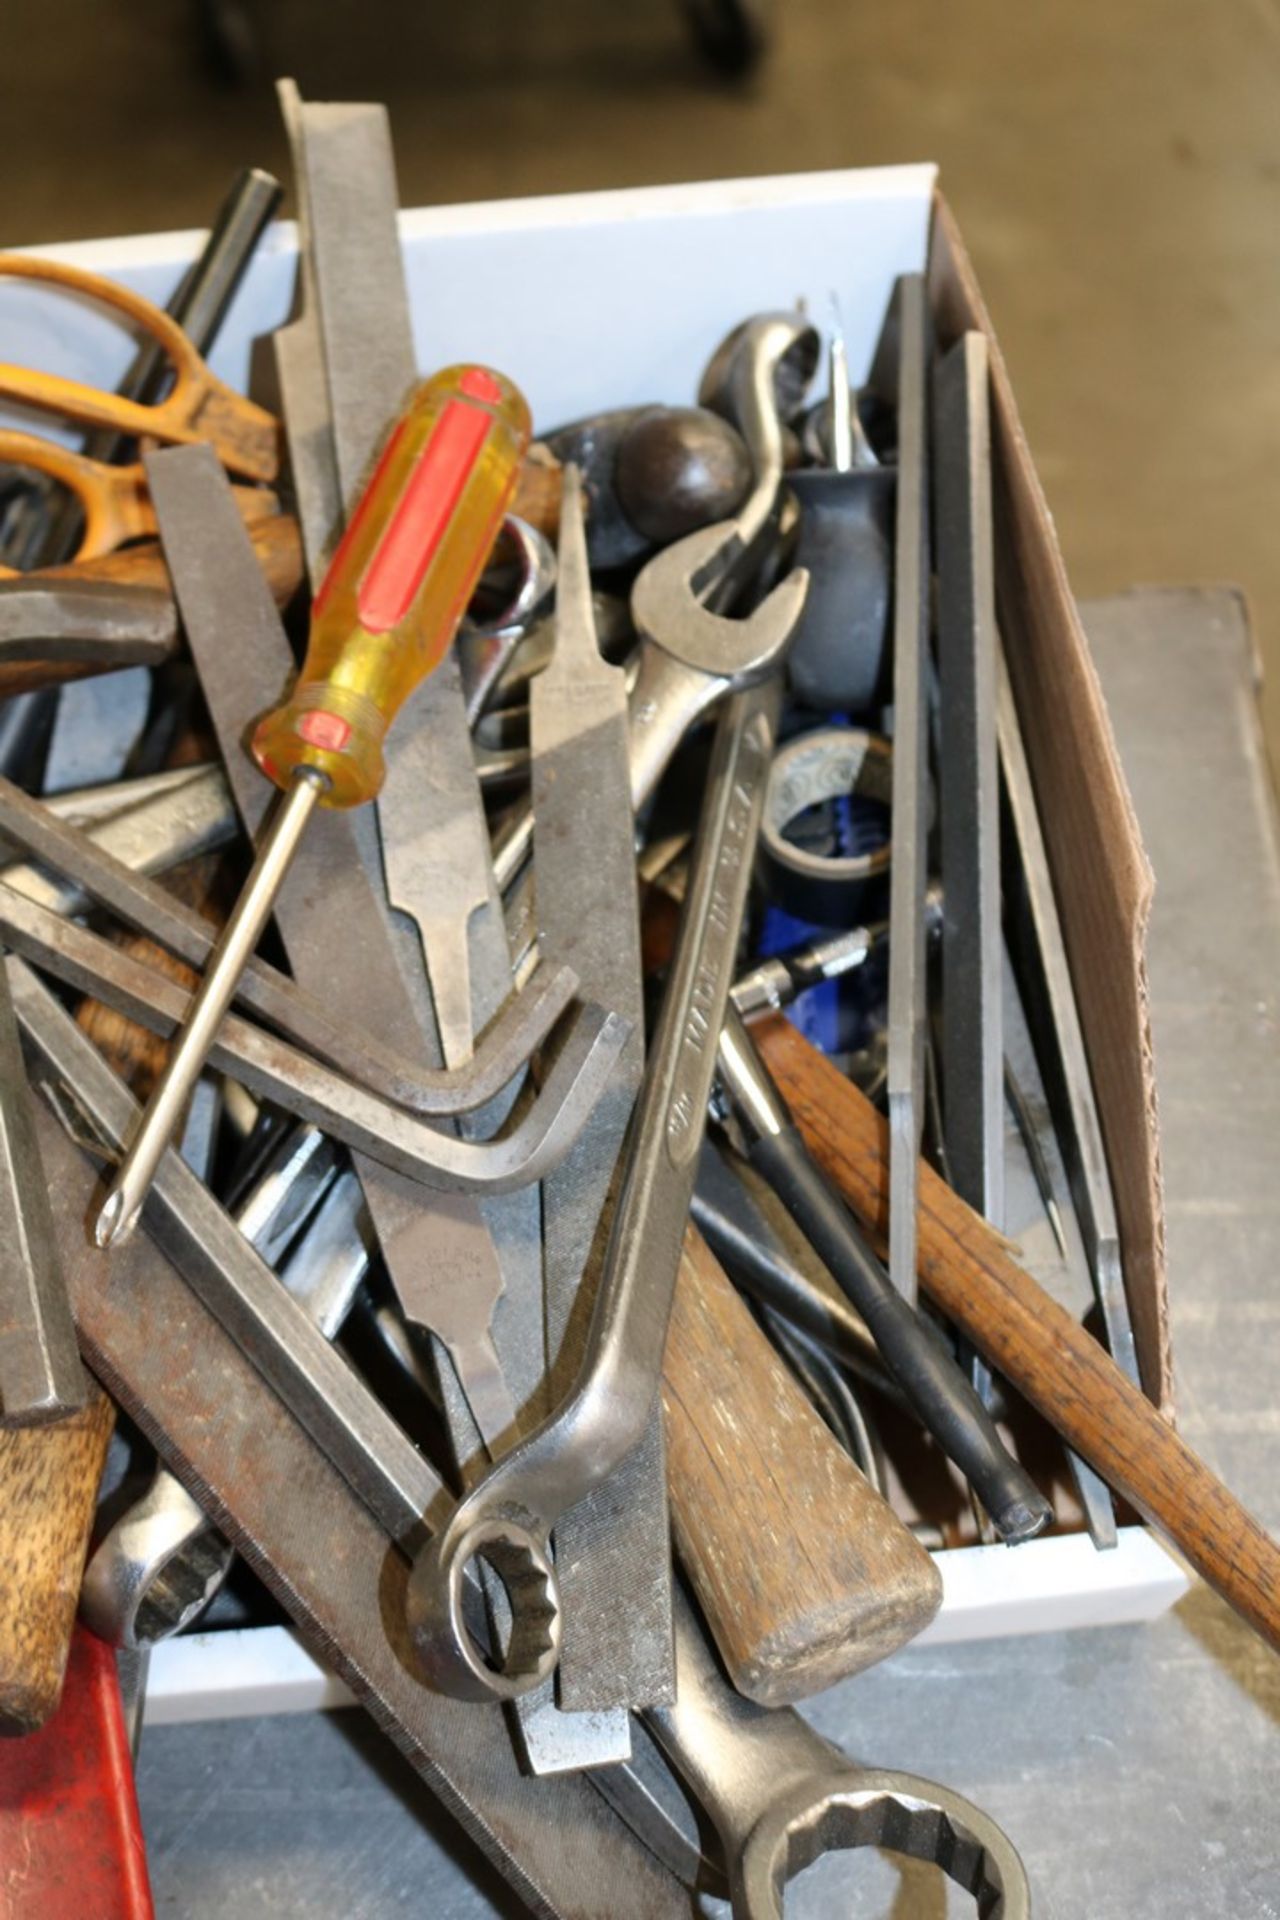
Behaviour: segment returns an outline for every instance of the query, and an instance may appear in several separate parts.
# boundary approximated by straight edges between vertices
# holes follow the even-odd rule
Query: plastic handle
[[[322,803],[342,808],[374,799],[385,777],[381,742],[404,701],[445,656],[501,526],[531,434],[530,414],[523,396],[510,381],[486,367],[452,366],[419,386],[389,439],[314,600],[306,660],[288,701],[258,722],[251,748],[262,770],[283,789],[301,767],[316,769],[328,782]]]

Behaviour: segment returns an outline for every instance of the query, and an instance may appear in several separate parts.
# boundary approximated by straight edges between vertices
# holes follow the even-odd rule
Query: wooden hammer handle
[[[944,1313],[1120,1495],[1180,1550],[1202,1576],[1274,1648],[1280,1648],[1280,1548],[1116,1366],[1102,1348],[1016,1264],[1003,1241],[922,1161],[918,1221],[920,1282]],[[772,1015],[753,1028],[754,1036],[811,1152],[859,1218],[883,1234],[887,1224],[887,1127],[870,1102],[788,1023]]]
[[[114,1421],[114,1404],[93,1382],[85,1408],[55,1423],[36,1428],[0,1430],[0,1735],[32,1733],[45,1724],[58,1704],[65,1673],[85,1556],[100,1480]]]
[[[941,1580],[934,1562],[844,1453],[784,1367],[696,1229],[687,1230],[666,1351],[663,1385],[672,1521],[677,1548],[736,1689],[765,1706],[795,1702],[891,1654],[929,1624],[941,1601]]]

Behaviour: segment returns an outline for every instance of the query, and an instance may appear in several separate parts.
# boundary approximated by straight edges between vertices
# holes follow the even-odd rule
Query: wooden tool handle
[[[562,493],[562,471],[560,465],[545,446],[535,442],[523,460],[509,512],[525,521],[551,540],[557,537]]]
[[[76,1009],[76,1020],[114,1071],[124,1080],[139,1101],[148,1100],[167,1062],[172,1043],[96,999],[86,996]],[[217,903],[217,890],[225,875],[220,852],[197,858],[164,877],[168,890],[184,904],[195,907],[219,927],[225,917]],[[143,934],[118,931],[111,938],[123,951],[193,992],[198,984],[198,975],[187,964]],[[169,756],[171,760],[180,759],[181,753]]]
[[[1000,1237],[922,1161],[918,1221],[920,1282],[944,1313],[1110,1485],[1183,1553],[1201,1576],[1275,1648],[1280,1648],[1280,1549],[1088,1334],[1018,1266]],[[887,1125],[867,1100],[788,1023],[772,1015],[753,1028],[754,1036],[811,1152],[861,1220],[882,1233],[887,1223]]]
[[[84,1409],[56,1423],[38,1428],[0,1430],[0,1735],[23,1735],[39,1729],[56,1709],[61,1692],[97,1492],[114,1422],[114,1404],[93,1382]]]
[[[663,1388],[673,1529],[681,1558],[735,1687],[766,1707],[804,1698],[889,1655],[929,1624],[941,1604],[941,1578],[932,1560],[835,1441],[774,1352],[696,1228],[686,1233],[665,1360]]]
[[[246,529],[278,607],[287,605],[302,583],[305,569],[297,520],[288,514],[275,514],[246,523]],[[159,541],[148,540],[106,555],[47,570],[47,576],[111,580],[171,590],[171,583]]]

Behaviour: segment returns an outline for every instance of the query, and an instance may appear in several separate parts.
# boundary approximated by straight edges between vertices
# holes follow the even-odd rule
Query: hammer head
[[[728,572],[741,549],[737,521],[726,521],[694,533],[657,554],[638,575],[632,590],[632,615],[637,634],[682,664],[741,689],[767,676],[781,661],[800,621],[808,588],[808,571],[794,568],[748,616],[734,619],[712,611],[701,601]]]
[[[175,652],[178,641],[177,615],[172,596],[156,588],[88,578],[19,575],[0,580],[0,642],[5,660],[24,658],[86,661],[120,665],[157,664]]]

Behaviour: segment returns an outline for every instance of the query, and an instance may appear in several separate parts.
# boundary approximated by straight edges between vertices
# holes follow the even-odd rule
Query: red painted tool
[[[155,1920],[114,1653],[79,1625],[74,1633],[62,1699],[56,1712],[40,1731],[0,1743],[0,1920]]]

